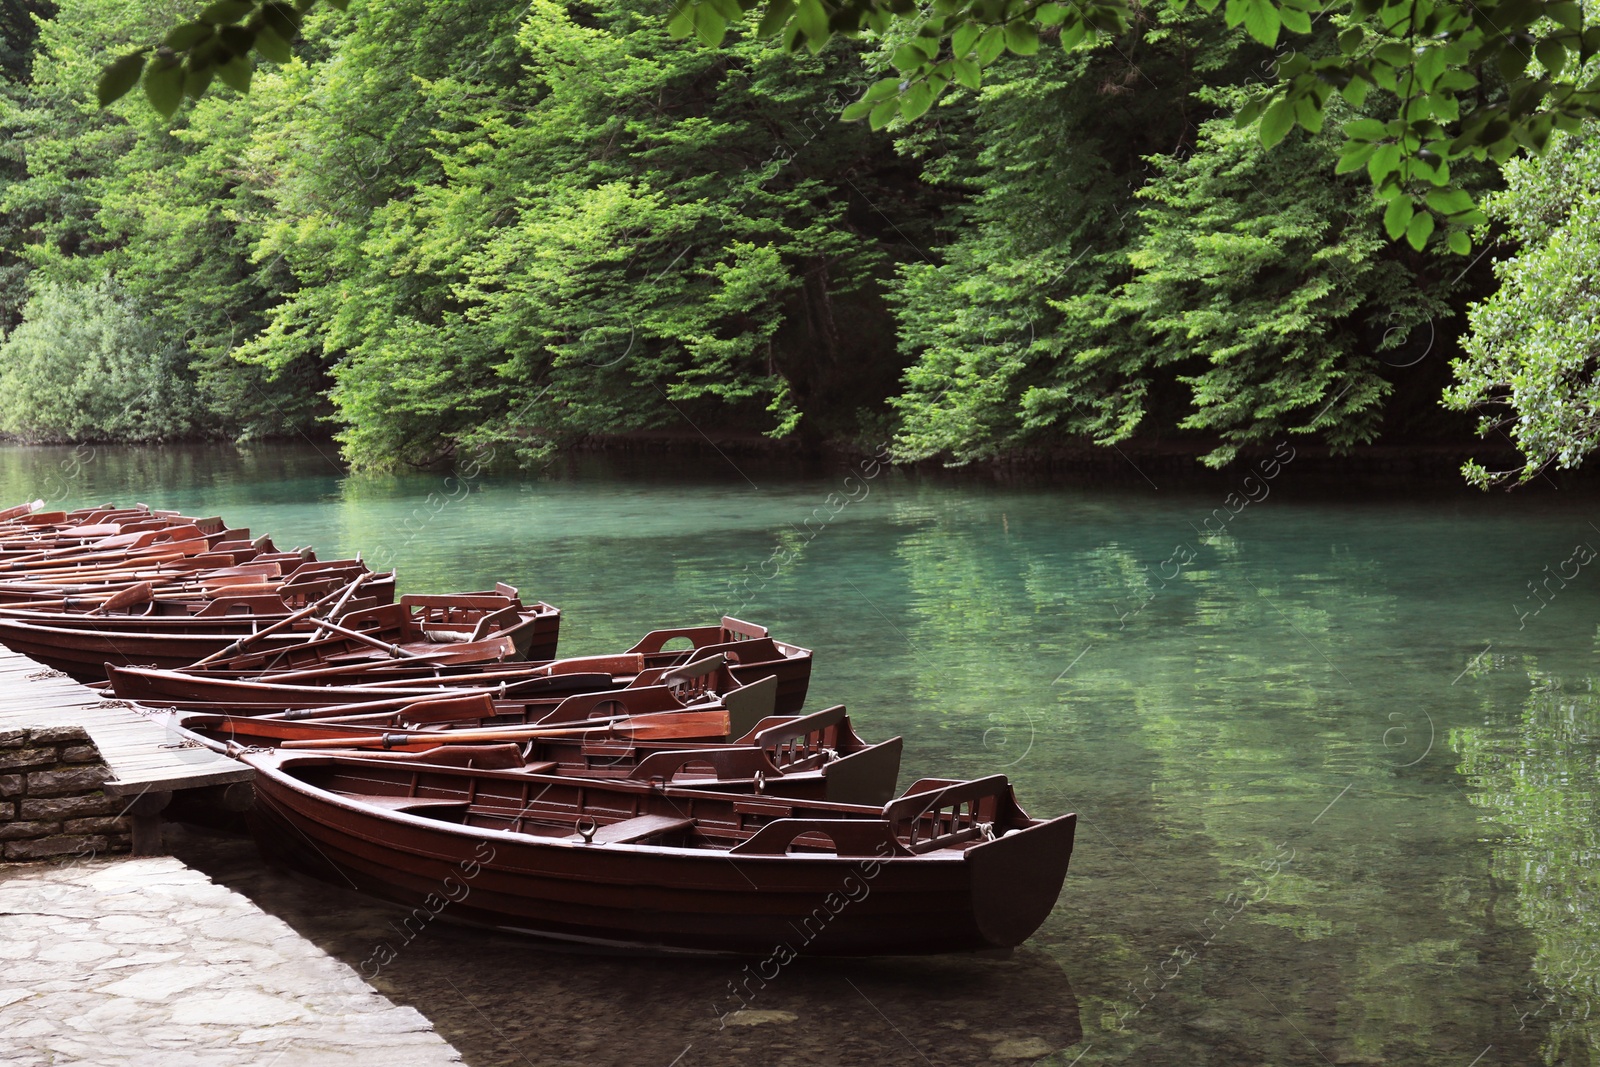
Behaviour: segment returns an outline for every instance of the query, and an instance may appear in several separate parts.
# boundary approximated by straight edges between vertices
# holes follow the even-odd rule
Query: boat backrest
[[[799,843],[815,848],[831,848],[839,856],[904,856],[909,854],[908,850],[892,836],[886,823],[877,819],[829,819],[779,818],[763,826],[750,837],[729,849],[731,854],[784,855],[801,838],[807,839]]]
[[[729,712],[729,738],[740,737],[753,731],[759,723],[772,716],[775,709],[778,687],[778,681],[775,675],[770,675],[750,684],[728,689],[722,693],[721,702]]]
[[[1012,791],[1005,775],[992,775],[983,778],[936,786],[930,789],[917,789],[926,783],[920,782],[908,793],[884,805],[883,816],[895,837],[905,843],[907,848],[918,853],[945,847],[978,837],[984,824],[991,826],[1006,812],[1002,810]],[[1008,807],[1016,807],[1013,800]]]
[[[223,616],[263,616],[288,614],[289,609],[282,597],[274,594],[247,594],[216,597],[194,614],[197,619]]]
[[[763,750],[750,747],[723,747],[719,748],[680,749],[654,753],[639,761],[629,775],[630,779],[645,781],[656,779],[669,782],[678,774],[692,775],[695,770],[708,771],[720,781],[752,779],[758,774],[775,779],[782,776],[782,772]]]
[[[768,628],[747,622],[728,616],[723,616],[721,620],[722,629],[727,633],[726,641],[735,641],[769,637],[769,632]]]
[[[204,541],[204,534],[197,526],[191,524],[178,526],[170,526],[163,530],[157,531],[157,542],[164,544],[168,542],[185,542],[197,540]],[[210,549],[210,543],[205,541],[205,548]]]
[[[775,750],[803,749],[809,752],[819,749],[838,733],[838,728],[847,715],[845,705],[837,705],[800,717],[788,718],[774,717],[763,720],[765,725],[740,737],[738,743],[753,745],[760,748]]]
[[[561,701],[549,714],[538,720],[539,725],[544,726],[566,723],[581,723],[588,720],[628,715],[636,715],[681,709],[682,705],[667,687],[649,687],[645,688],[576,694]]]
[[[521,614],[515,606],[507,605],[506,607],[488,613],[479,618],[472,631],[468,640],[474,642],[486,639],[494,630],[514,627],[521,619]]]
[[[721,625],[659,629],[651,631],[627,651],[647,655],[654,655],[662,652],[665,645],[675,640],[682,639],[689,641],[689,647],[673,651],[691,652],[706,646],[724,643],[727,639],[727,633]]]

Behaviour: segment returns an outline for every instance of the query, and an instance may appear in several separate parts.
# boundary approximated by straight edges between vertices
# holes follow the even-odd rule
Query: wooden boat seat
[[[752,797],[741,797],[732,803],[734,812],[743,815],[752,815],[785,818],[793,815],[793,803],[781,800]]]
[[[593,844],[624,844],[639,843],[658,836],[691,828],[695,825],[694,820],[661,815],[643,815],[599,827],[592,839]],[[582,835],[574,834],[569,840],[583,841]]]
[[[399,812],[432,815],[457,812],[465,814],[470,806],[466,800],[447,798],[392,796],[377,796],[341,793],[342,796],[347,796],[373,806]]]

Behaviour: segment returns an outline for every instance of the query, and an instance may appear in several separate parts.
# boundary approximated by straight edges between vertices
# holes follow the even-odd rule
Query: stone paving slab
[[[132,859],[87,858],[56,863],[0,866],[0,1062],[19,1067],[67,1063],[124,1067],[233,1067],[245,1063],[266,1067],[350,1067],[397,1063],[412,1067],[459,1064],[459,1055],[414,1008],[397,1006],[367,986],[351,968],[329,957],[279,919],[172,857]]]

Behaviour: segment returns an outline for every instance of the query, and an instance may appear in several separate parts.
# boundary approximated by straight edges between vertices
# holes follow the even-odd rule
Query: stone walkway
[[[18,1067],[66,1063],[132,1067],[273,1067],[336,1067],[387,1064],[421,1067],[459,1063],[459,1055],[414,1008],[396,1006],[367,986],[353,970],[327,956],[281,921],[174,858],[86,859],[0,867],[0,1062]]]

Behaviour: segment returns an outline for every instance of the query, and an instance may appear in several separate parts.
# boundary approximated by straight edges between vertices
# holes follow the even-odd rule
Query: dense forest
[[[26,441],[334,433],[355,465],[429,464],[469,450],[530,462],[587,437],[661,428],[851,446],[891,441],[897,458],[962,462],[1092,443],[1177,441],[1214,466],[1289,435],[1341,449],[1372,440],[1472,442],[1478,410],[1493,441],[1515,441],[1529,465],[1576,465],[1600,440],[1594,277],[1600,161],[1593,136],[1556,134],[1543,156],[1458,167],[1453,181],[1485,201],[1491,217],[1470,257],[1452,253],[1442,228],[1417,247],[1390,239],[1368,175],[1338,165],[1346,126],[1395,105],[1375,92],[1359,107],[1334,97],[1323,132],[1296,129],[1271,150],[1236,116],[1252,86],[1273,80],[1296,48],[1332,50],[1337,24],[1272,49],[1203,12],[1150,6],[1110,47],[999,58],[976,88],[951,88],[925,116],[878,131],[838,116],[891,67],[895,36],[833,40],[816,55],[793,54],[737,25],[720,49],[670,37],[657,4],[393,0],[311,11],[293,56],[257,69],[248,95],[214,89],[166,120],[134,95],[101,109],[92,86],[111,56],[160,34],[187,10],[146,0],[0,0],[0,431]]]

